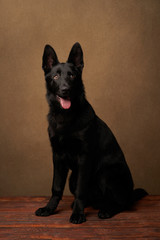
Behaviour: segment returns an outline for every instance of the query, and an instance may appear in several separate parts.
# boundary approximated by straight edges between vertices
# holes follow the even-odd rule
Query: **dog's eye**
[[[59,74],[55,74],[57,75],[54,75],[53,79],[54,77],[54,81],[55,80],[59,79],[60,75]]]
[[[69,77],[72,79],[75,77],[72,73],[68,73]]]

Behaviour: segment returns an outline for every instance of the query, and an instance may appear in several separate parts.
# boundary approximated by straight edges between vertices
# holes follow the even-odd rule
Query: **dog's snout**
[[[64,85],[61,89],[62,94],[64,95],[68,95],[69,93],[69,87],[65,86]]]

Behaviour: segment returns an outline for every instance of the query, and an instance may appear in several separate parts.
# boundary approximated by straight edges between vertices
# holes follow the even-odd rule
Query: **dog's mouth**
[[[57,98],[60,104],[63,109],[69,109],[71,106],[71,101],[69,97],[63,98],[58,95],[57,94]]]

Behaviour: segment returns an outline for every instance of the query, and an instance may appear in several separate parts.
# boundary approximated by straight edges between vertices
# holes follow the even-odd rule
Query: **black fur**
[[[109,128],[95,113],[93,109],[86,99],[84,88],[81,76],[84,64],[83,61],[83,53],[80,44],[76,43],[72,48],[67,63],[59,63],[57,56],[54,50],[51,46],[47,45],[44,50],[42,68],[44,69],[47,91],[47,98],[50,108],[48,116],[49,128],[48,127],[49,136],[53,152],[54,174],[52,190],[52,196],[47,206],[36,211],[36,216],[47,216],[55,213],[55,211],[62,196],[67,176],[69,169],[73,170],[69,182],[70,190],[75,197],[73,204],[73,212],[70,218],[70,222],[75,223],[81,223],[86,221],[84,212],[84,208],[89,205],[99,209],[98,218],[109,218],[118,213],[126,209],[134,200],[139,198],[137,194],[134,194],[132,176],[125,160],[124,155],[115,137]],[[140,197],[142,197],[147,193],[140,190]]]

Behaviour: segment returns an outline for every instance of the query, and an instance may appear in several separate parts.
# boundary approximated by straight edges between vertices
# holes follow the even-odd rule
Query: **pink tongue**
[[[62,99],[64,98],[59,97],[60,103],[62,107],[62,108],[67,109],[69,109],[71,106],[71,101],[67,99]]]

